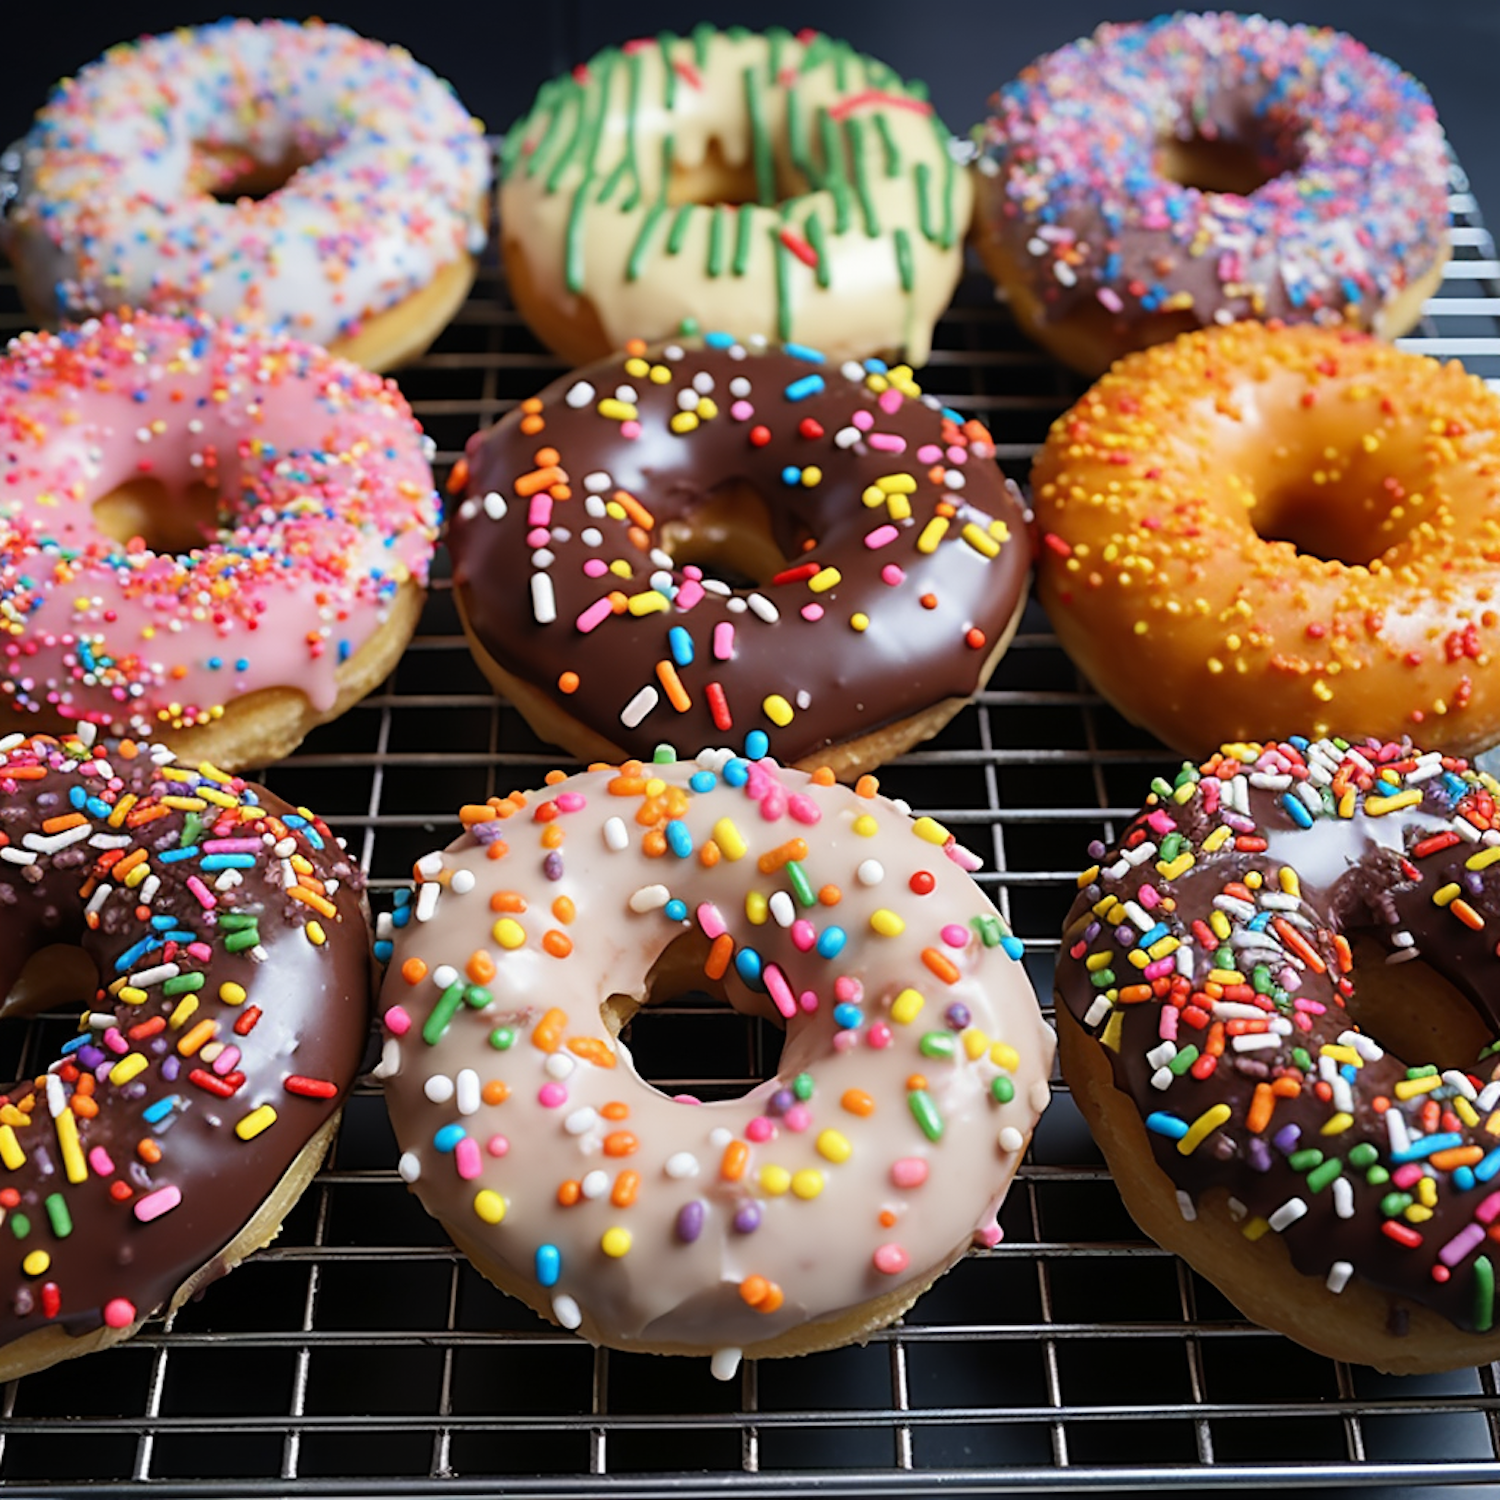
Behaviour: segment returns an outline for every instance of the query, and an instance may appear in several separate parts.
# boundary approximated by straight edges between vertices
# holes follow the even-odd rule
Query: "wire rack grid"
[[[379,1089],[358,1087],[331,1157],[275,1242],[168,1322],[107,1353],[7,1384],[0,1392],[0,1495],[139,1490],[159,1495],[408,1494],[833,1496],[1234,1489],[1249,1494],[1333,1488],[1391,1497],[1467,1485],[1500,1488],[1500,1393],[1494,1367],[1404,1380],[1326,1361],[1245,1322],[1211,1286],[1139,1235],[1061,1082],[1002,1214],[1003,1243],[965,1259],[898,1324],[859,1348],[747,1366],[727,1385],[711,1379],[707,1363],[596,1351],[493,1290],[458,1255],[403,1187]],[[1049,1006],[1058,933],[1087,841],[1111,837],[1171,756],[1108,709],[1074,672],[1034,603],[988,688],[937,739],[886,769],[883,787],[951,826],[987,859],[979,877],[1027,945],[1029,975]],[[421,855],[452,837],[457,804],[537,783],[557,761],[470,663],[442,562],[416,640],[383,688],[264,776],[284,796],[319,808],[360,857],[381,907]],[[925,387],[992,425],[1002,466],[1020,480],[1050,421],[1081,388],[1023,340],[982,276],[970,274],[940,328]],[[447,471],[469,436],[559,373],[512,311],[499,272],[491,267],[437,347],[399,376]],[[630,1038],[643,1072],[660,1086],[715,1096],[744,1089],[775,1068],[776,1035],[724,1009],[688,1000],[638,1015]],[[1500,262],[1458,168],[1452,178],[1453,260],[1408,347],[1464,361],[1500,388]],[[47,1018],[10,1028],[0,1044],[21,1077],[54,1041]],[[0,330],[24,327],[12,283],[0,280]]]

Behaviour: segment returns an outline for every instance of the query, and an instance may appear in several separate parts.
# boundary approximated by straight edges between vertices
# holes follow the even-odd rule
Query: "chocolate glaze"
[[[1462,1070],[1442,1071],[1439,1088],[1401,1100],[1394,1090],[1408,1079],[1408,1063],[1372,1047],[1359,1068],[1335,1058],[1353,1094],[1348,1127],[1324,1133],[1343,1100],[1318,1097],[1320,1048],[1356,1029],[1358,972],[1345,972],[1335,937],[1367,933],[1392,956],[1417,955],[1465,995],[1492,1031],[1500,1030],[1495,984],[1500,882],[1496,867],[1469,869],[1500,842],[1494,783],[1456,760],[1371,741],[1357,748],[1369,767],[1395,769],[1396,783],[1381,790],[1373,776],[1332,748],[1325,757],[1304,741],[1267,749],[1238,747],[1254,764],[1214,759],[1178,778],[1192,790],[1183,803],[1161,783],[1116,849],[1085,875],[1065,929],[1057,977],[1058,999],[1091,1033],[1105,1037],[1117,1086],[1135,1100],[1143,1116],[1193,1122],[1221,1102],[1231,1115],[1188,1154],[1147,1122],[1156,1162],[1172,1181],[1195,1198],[1209,1187],[1225,1187],[1252,1215],[1274,1220],[1299,1271],[1323,1278],[1341,1261],[1368,1283],[1436,1310],[1464,1330],[1488,1331],[1494,1304],[1479,1285],[1495,1209],[1497,1065],[1490,1047]],[[1164,1010],[1205,1001],[1204,982],[1225,956],[1223,946],[1203,947],[1192,924],[1211,920],[1216,899],[1229,920],[1238,973],[1267,981],[1272,1015],[1294,1022],[1276,1046],[1239,1052],[1231,1037],[1211,1076],[1200,1080],[1187,1068],[1169,1083],[1146,1053],[1161,1047]],[[1124,955],[1144,934],[1113,902],[1130,903],[1181,942],[1154,994],[1139,1003],[1122,1003],[1119,988],[1094,984],[1085,960],[1109,948],[1120,987],[1143,980]],[[1251,903],[1264,915],[1267,895],[1287,895],[1281,871],[1290,868],[1298,896],[1272,915],[1290,920],[1326,969],[1323,973],[1273,929],[1259,947],[1284,956],[1266,959],[1269,976],[1255,976],[1248,917],[1223,903],[1226,884],[1264,878]],[[1222,787],[1273,765],[1286,764],[1293,787],[1250,789],[1246,816],[1231,813],[1233,835],[1214,853],[1202,846],[1226,821]],[[1341,760],[1333,787],[1352,786],[1347,815],[1325,803],[1304,828],[1284,800],[1299,783],[1322,789]],[[1315,1166],[1291,1157],[1312,1147],[1341,1162],[1354,1196],[1350,1216],[1339,1214],[1332,1183],[1309,1184]],[[1437,1188],[1430,1214],[1411,1216],[1388,1195],[1401,1190],[1401,1168],[1424,1164]],[[1296,1084],[1294,1097],[1278,1098],[1268,1124],[1257,1132],[1247,1122],[1257,1086],[1280,1078]],[[1195,858],[1185,871],[1162,874],[1161,842],[1176,833]],[[1208,1026],[1190,1026],[1182,1010],[1176,1045],[1207,1051]],[[1368,800],[1418,790],[1420,802],[1370,815]],[[1294,1198],[1307,1212],[1281,1228],[1273,1217]],[[1411,1150],[1396,1150],[1392,1117],[1405,1127]],[[1459,1166],[1444,1151],[1477,1152],[1480,1160]],[[1236,846],[1242,838],[1266,840],[1263,852]],[[1293,1009],[1299,1000],[1324,1009],[1299,1012]],[[1421,1118],[1436,1103],[1440,1119]],[[1389,1219],[1402,1239],[1381,1228]]]
[[[561,675],[576,672],[580,685],[562,706],[625,755],[647,758],[663,740],[686,753],[759,728],[777,759],[794,762],[979,688],[982,670],[1024,598],[1030,555],[1021,505],[994,463],[989,434],[920,396],[906,371],[889,372],[878,362],[840,367],[775,348],[751,354],[725,338],[599,362],[564,378],[468,444],[466,496],[448,533],[458,600],[471,633],[502,668],[556,698]],[[669,522],[690,519],[717,489],[745,485],[763,498],[788,579],[716,594],[652,544]],[[533,523],[536,501],[517,494],[549,448],[564,477],[544,535]],[[640,600],[653,589],[653,574],[674,602],[656,613],[612,613],[587,632],[576,622],[610,592]],[[668,632],[675,626],[691,637],[691,664],[680,649],[674,665],[691,706],[674,712],[657,667],[675,659]],[[869,487],[895,476],[910,487],[908,517],[860,499]],[[935,551],[920,552],[916,544],[943,506],[955,510]],[[614,517],[603,510],[622,489],[654,520],[649,534],[616,504]],[[667,424],[695,400],[694,383],[706,397],[694,430],[680,435]],[[633,728],[620,715],[648,687],[657,702]],[[549,579],[557,618],[540,624],[534,589]],[[733,660],[715,659],[715,631],[726,622],[734,626]],[[717,681],[724,689],[732,721],[716,723],[707,687]],[[779,727],[763,708],[771,694],[785,699],[794,716]],[[598,411],[627,387],[632,421]],[[962,537],[966,527],[1000,543],[992,558]],[[830,588],[804,575],[810,568],[841,575]],[[618,560],[622,572],[586,575]],[[888,527],[882,546],[865,539]]]
[[[55,1321],[77,1335],[99,1327],[124,1298],[135,1316],[148,1316],[233,1239],[315,1133],[340,1108],[361,1056],[368,1025],[370,970],[362,877],[321,822],[241,780],[180,770],[183,781],[162,774],[171,759],[151,746],[132,756],[103,741],[91,750],[80,740],[13,740],[0,760],[0,993],[9,995],[33,954],[58,943],[78,947],[97,972],[100,990],[72,998],[83,1015],[81,1046],[71,1044],[46,1071],[59,1078],[55,1100],[65,1114],[77,1099],[80,1074],[93,1074],[96,1113],[75,1118],[84,1177],[70,1182],[45,1080],[26,1079],[4,1088],[0,1123],[11,1125],[25,1160],[13,1169],[0,1169],[0,1345],[42,1328],[55,1289]],[[334,916],[287,896],[287,865],[269,846],[283,839],[282,849],[305,861],[320,899],[331,903]],[[259,844],[253,867],[219,871],[203,864],[205,842],[226,837]],[[120,980],[174,962],[182,975],[203,975],[202,988],[169,995],[150,974],[137,992],[111,994]],[[230,953],[225,919],[258,912],[259,944]],[[141,883],[112,879],[100,862],[143,852]],[[144,1223],[135,1208],[165,1187],[180,1191],[181,1203]],[[249,1141],[234,1128],[261,1105],[272,1106],[277,1120]],[[88,836],[42,835],[44,822],[81,812]],[[308,1097],[287,1089],[289,1076],[329,1081],[331,1098]],[[201,826],[198,856],[166,859],[178,848],[193,819]],[[110,1081],[123,1058],[140,1057],[146,1065],[132,1079]],[[235,1087],[222,1099],[193,1079],[195,1070]],[[28,1274],[22,1258],[43,1250],[51,1259],[44,1273]],[[188,1039],[206,1020],[217,1028],[205,1046]],[[221,985],[238,985],[246,992],[238,1005],[221,998]],[[234,812],[195,795],[200,786],[230,802]],[[200,808],[167,808],[163,795],[198,801]],[[49,853],[40,843],[68,836],[78,841]],[[31,969],[25,988],[48,985],[48,974]],[[60,1203],[72,1225],[62,1236],[54,1216]],[[240,1051],[221,1075],[226,1043]],[[323,944],[310,940],[309,920],[319,922]],[[197,950],[167,934],[192,932]],[[137,800],[111,825],[110,818],[129,796]],[[89,800],[79,809],[69,793],[79,789]],[[15,778],[43,766],[40,779]]]

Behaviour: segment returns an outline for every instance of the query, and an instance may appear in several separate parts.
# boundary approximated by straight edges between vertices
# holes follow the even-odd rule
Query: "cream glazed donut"
[[[0,703],[26,729],[84,720],[122,735],[161,741],[232,770],[288,754],[312,727],[343,712],[387,674],[416,626],[440,513],[428,461],[430,446],[393,383],[286,336],[241,332],[204,320],[141,314],[106,317],[60,333],[22,336],[0,363],[0,627],[5,670]]]
[[[463,302],[486,238],[491,157],[480,128],[441,80],[407,54],[332,24],[228,20],[119,45],[57,87],[23,143],[18,195],[0,232],[29,308],[43,320],[74,319],[122,306],[263,322],[380,370],[420,354]]]
[[[941,825],[876,795],[872,777],[853,792],[833,779],[733,757],[726,749],[683,762],[607,766],[461,811],[465,834],[418,864],[414,900],[398,908],[393,955],[380,1000],[386,1039],[381,1065],[405,1178],[484,1275],[546,1316],[596,1343],[637,1352],[708,1354],[722,1379],[745,1357],[792,1355],[863,1338],[898,1315],[974,1241],[997,1241],[996,1214],[1047,1097],[1054,1042],[1020,963],[1021,946],[966,871],[978,864]],[[638,1007],[691,990],[705,990],[787,1029],[778,1073],[738,1099],[709,1103],[661,1094],[638,1075],[617,1031]]]

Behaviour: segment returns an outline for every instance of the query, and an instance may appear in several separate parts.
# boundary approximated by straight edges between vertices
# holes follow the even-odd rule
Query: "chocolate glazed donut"
[[[0,1377],[5,1380],[130,1336],[151,1313],[173,1307],[271,1238],[325,1153],[366,1039],[371,975],[362,878],[320,819],[213,767],[180,767],[159,747],[13,735],[0,743],[0,990],[9,1013],[46,1006],[83,1011],[79,1029],[44,1070],[5,1088],[0,1103]]]
[[[1188,1259],[1248,1315],[1323,1353],[1404,1373],[1476,1364],[1500,1354],[1494,1282],[1500,1224],[1500,1071],[1496,939],[1500,927],[1500,785],[1461,760],[1395,743],[1293,739],[1277,744],[1230,745],[1169,783],[1159,777],[1145,809],[1111,852],[1095,844],[1065,929],[1056,982],[1063,1070],[1110,1163],[1130,1210],[1153,1238]]]
[[[588,759],[649,758],[663,741],[689,756],[704,746],[745,737],[747,753],[854,775],[935,733],[981,684],[1009,641],[1025,599],[1030,552],[1022,506],[995,464],[989,433],[921,394],[908,369],[871,361],[834,365],[800,346],[749,348],[722,334],[647,351],[643,345],[567,376],[471,442],[457,478],[466,496],[449,530],[457,599],[478,663],[540,733]]]

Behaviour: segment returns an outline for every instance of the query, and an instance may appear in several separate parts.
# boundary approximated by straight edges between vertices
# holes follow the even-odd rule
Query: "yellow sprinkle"
[[[1427,1222],[1433,1215],[1432,1208],[1419,1204],[1412,1204],[1404,1211],[1403,1216],[1410,1223],[1417,1224]]]
[[[149,998],[149,994],[140,988],[121,983],[119,987],[115,992],[118,998],[128,1005],[138,1006],[144,1004]]]
[[[614,1226],[604,1232],[600,1241],[600,1245],[605,1254],[613,1258],[621,1258],[629,1252],[633,1242],[633,1238],[629,1230],[619,1226]]]
[[[150,866],[148,862],[142,862],[130,870],[124,877],[124,883],[127,888],[134,889],[143,883],[150,871]]]
[[[122,825],[127,814],[138,799],[136,794],[128,793],[121,797],[106,820],[107,824],[112,827],[118,827]]]
[[[1472,871],[1483,870],[1500,859],[1500,845],[1496,845],[1481,850],[1469,858],[1466,862],[1465,868]]]
[[[820,483],[823,477],[822,471],[817,465],[809,465],[802,470],[800,483],[805,487],[811,488]]]
[[[232,1006],[237,1006],[243,1003],[247,997],[247,992],[242,986],[235,982],[227,981],[220,985],[219,998],[225,1003]]]
[[[924,816],[916,819],[912,825],[911,831],[918,837],[929,843],[939,846],[946,844],[950,836],[949,831],[942,825],[930,817]]]
[[[850,618],[850,626],[857,632],[863,632],[868,628],[869,622],[869,618],[864,612],[855,612]]]
[[[1269,1221],[1263,1217],[1257,1216],[1247,1221],[1240,1232],[1248,1240],[1253,1242],[1264,1236],[1270,1229]]]
[[[841,582],[841,574],[837,568],[829,566],[823,568],[808,580],[808,589],[814,592],[824,592]]]
[[[1123,1010],[1115,1009],[1110,1015],[1103,1030],[1100,1034],[1100,1043],[1114,1052],[1120,1052],[1124,1015]],[[1110,991],[1107,997],[1113,1001],[1116,992]]]
[[[1359,1068],[1363,1066],[1363,1060],[1358,1052],[1352,1047],[1333,1044],[1325,1044],[1319,1048],[1319,1055],[1329,1057],[1342,1064],[1346,1064]]]
[[[638,411],[635,406],[612,397],[606,397],[597,404],[596,411],[607,419],[621,422],[637,420]]]
[[[1419,788],[1408,788],[1388,797],[1366,796],[1364,810],[1367,816],[1381,816],[1391,812],[1420,804],[1423,795]]]
[[[1442,1083],[1440,1076],[1430,1075],[1422,1077],[1400,1080],[1394,1086],[1393,1091],[1398,1099],[1405,1100],[1437,1089]]]
[[[1100,873],[1100,867],[1096,864],[1089,867],[1078,875],[1076,883],[1078,888],[1082,889],[1093,883]]]
[[[476,1194],[473,1205],[475,1213],[483,1222],[493,1225],[501,1223],[506,1215],[506,1201],[501,1194],[489,1189],[483,1189]]]
[[[235,1133],[240,1139],[248,1141],[256,1137],[272,1125],[277,1117],[276,1112],[271,1105],[262,1105],[241,1118],[235,1125]]]
[[[1168,956],[1177,950],[1181,945],[1179,939],[1173,936],[1169,935],[1159,940],[1146,950],[1151,960],[1156,961]]]
[[[792,1179],[789,1171],[783,1167],[775,1165],[768,1165],[760,1169],[758,1179],[761,1189],[769,1196],[782,1196],[790,1189]]]
[[[1472,1128],[1477,1127],[1481,1121],[1471,1102],[1459,1095],[1451,1101],[1451,1105],[1464,1123]]]
[[[1194,1121],[1185,1135],[1175,1143],[1179,1153],[1185,1156],[1192,1154],[1207,1136],[1230,1119],[1232,1111],[1227,1104],[1219,1103],[1209,1108]]]
[[[493,924],[492,934],[502,948],[513,950],[523,946],[526,940],[526,933],[522,925],[510,917],[502,917]]]
[[[1164,878],[1170,880],[1176,879],[1194,866],[1195,862],[1195,855],[1190,851],[1185,851],[1169,862],[1157,861],[1156,868],[1159,874]]]
[[[88,1179],[88,1171],[78,1134],[77,1118],[71,1108],[65,1108],[55,1117],[55,1127],[68,1181],[79,1185]]]
[[[878,822],[871,814],[862,814],[854,820],[852,827],[854,832],[859,836],[868,838],[876,835],[878,831]]]
[[[934,516],[927,522],[919,536],[916,545],[918,552],[925,554],[934,553],[950,525],[948,519],[941,516]]]
[[[25,1152],[21,1146],[13,1128],[10,1124],[0,1125],[0,1160],[7,1169],[14,1171],[24,1164],[27,1158]]]
[[[814,1199],[820,1195],[824,1186],[824,1178],[822,1172],[815,1168],[805,1168],[795,1173],[791,1179],[791,1190],[794,1196],[806,1200]]]
[[[1223,985],[1240,984],[1244,982],[1244,976],[1237,970],[1214,969],[1209,971],[1207,978],[1211,982]]]
[[[667,611],[670,607],[670,602],[665,595],[653,589],[630,597],[627,602],[628,611],[632,616],[642,617],[654,613]]]
[[[764,925],[768,919],[769,912],[768,899],[761,891],[751,891],[746,893],[745,904],[746,917],[754,925]]]
[[[634,356],[626,361],[624,367],[625,373],[633,379],[640,379],[648,376],[652,368],[648,361],[638,356]]]
[[[1231,926],[1227,916],[1223,911],[1215,909],[1210,913],[1208,918],[1210,929],[1221,942],[1229,938],[1231,931]]]
[[[1440,907],[1445,907],[1455,900],[1461,893],[1461,887],[1456,883],[1449,883],[1433,893],[1432,900],[1434,904]]]
[[[1419,1178],[1416,1185],[1418,1201],[1429,1210],[1437,1205],[1437,1184],[1432,1178],[1424,1176]]]
[[[1020,1056],[1016,1048],[1003,1042],[996,1042],[990,1049],[990,1060],[997,1066],[1007,1071],[1013,1072],[1020,1065]]]
[[[235,808],[240,805],[236,798],[228,794],[217,791],[211,788],[200,786],[198,790],[198,795],[206,801],[224,808]]]
[[[49,1254],[45,1250],[37,1249],[27,1254],[24,1258],[22,1264],[23,1271],[29,1276],[36,1277],[45,1273],[49,1268],[51,1263]]]
[[[1085,961],[1086,971],[1093,972],[1109,966],[1114,957],[1114,952],[1110,948],[1089,955]]]
[[[1196,794],[1196,783],[1189,781],[1173,790],[1173,800],[1179,805],[1184,805]],[[1228,829],[1222,825],[1215,832],[1223,832],[1227,835]]]
[[[883,476],[875,481],[876,486],[885,494],[901,493],[908,494],[915,493],[917,486],[917,482],[914,476],[904,473]]]
[[[785,697],[779,694],[770,694],[763,700],[762,707],[766,717],[779,727],[784,727],[792,722],[794,712],[791,705]]]
[[[307,922],[304,929],[310,941],[315,945],[320,946],[326,943],[326,933],[322,926],[317,920],[313,919]]]
[[[703,422],[710,421],[718,415],[718,408],[715,402],[710,398],[705,396],[700,399],[695,409],[697,415]]]
[[[887,496],[887,507],[888,515],[891,521],[901,521],[909,518],[911,514],[911,507],[908,499],[903,493]]]
[[[895,912],[881,907],[871,914],[869,925],[873,931],[882,936],[893,937],[900,935],[905,929],[905,923]]]
[[[1337,809],[1340,817],[1346,819],[1352,818],[1356,809],[1357,793],[1356,788],[1350,787],[1340,796]]]
[[[169,1026],[173,1029],[180,1029],[197,1010],[200,1003],[196,995],[187,994],[178,1004],[169,1018]],[[245,993],[241,990],[241,999]]]
[[[1329,1118],[1320,1129],[1321,1134],[1327,1136],[1340,1134],[1349,1129],[1354,1122],[1353,1116],[1345,1112],[1338,1112]]]
[[[192,811],[200,811],[207,805],[200,797],[190,796],[164,795],[160,800],[162,805],[170,807],[175,810]]]
[[[1129,951],[1126,958],[1132,966],[1143,970],[1151,960],[1146,953],[1137,948]]]
[[[971,1026],[959,1034],[967,1056],[972,1062],[984,1055],[991,1045],[985,1033],[978,1028]]]
[[[818,1153],[831,1162],[837,1164],[847,1161],[852,1154],[852,1144],[845,1135],[834,1129],[829,1128],[820,1132],[816,1139],[815,1144]]]
[[[113,1066],[108,1080],[115,1085],[124,1085],[144,1070],[147,1065],[147,1058],[139,1053],[131,1053],[122,1058]]]
[[[907,1025],[914,1021],[924,1008],[925,998],[921,993],[913,988],[908,987],[900,992],[892,1004],[891,1011],[892,1020],[903,1025]]]
[[[728,816],[720,818],[714,825],[712,837],[725,857],[733,862],[743,857],[747,851],[747,846],[733,821]]]
[[[672,432],[679,435],[684,435],[698,428],[700,422],[696,413],[689,411],[678,411],[669,419],[669,427]]]
[[[1300,897],[1301,893],[1299,879],[1296,871],[1291,866],[1282,866],[1279,871],[1278,879],[1283,893],[1295,897]]]
[[[877,485],[871,485],[862,490],[861,499],[865,506],[872,508],[883,503],[886,497],[885,492]]]
[[[974,549],[987,558],[992,558],[998,555],[1000,548],[999,542],[971,521],[965,525],[960,534],[963,540]]]
[[[653,384],[662,385],[670,383],[672,378],[672,369],[668,366],[661,363],[650,366],[649,378]]]

